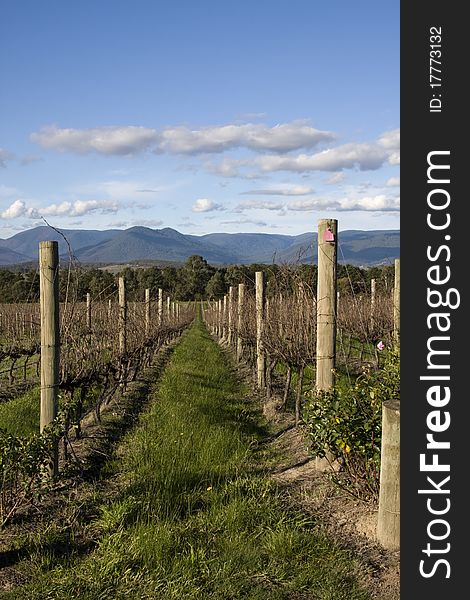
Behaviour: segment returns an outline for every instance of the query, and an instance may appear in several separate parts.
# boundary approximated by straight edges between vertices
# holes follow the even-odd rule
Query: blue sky
[[[143,225],[155,228],[170,227],[196,235],[214,232],[255,232],[295,234],[316,230],[319,218],[338,218],[339,229],[399,229],[399,1],[297,0],[283,1],[89,0],[2,0],[0,27],[0,238],[4,238],[46,222],[58,228],[103,229]]]

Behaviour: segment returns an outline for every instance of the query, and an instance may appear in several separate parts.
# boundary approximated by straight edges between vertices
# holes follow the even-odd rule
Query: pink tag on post
[[[323,235],[324,241],[330,242],[334,242],[334,235],[331,230],[330,228],[327,228],[324,233],[324,237]]]

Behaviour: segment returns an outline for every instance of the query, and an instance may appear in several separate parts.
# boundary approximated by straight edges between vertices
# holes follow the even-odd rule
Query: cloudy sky
[[[270,0],[226,2],[206,0],[18,0],[2,2],[0,26],[0,239],[47,222],[58,228],[103,229],[142,225],[154,228],[172,227],[184,233],[253,232],[297,234],[316,230],[319,218],[338,218],[339,229],[399,229],[399,0],[357,0]]]

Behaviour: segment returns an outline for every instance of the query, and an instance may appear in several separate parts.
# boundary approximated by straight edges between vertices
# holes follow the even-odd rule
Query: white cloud
[[[335,137],[333,133],[313,128],[304,121],[295,121],[270,127],[263,124],[248,123],[240,125],[232,124],[194,129],[184,126],[168,127],[159,132],[155,129],[138,126],[111,126],[86,129],[60,128],[54,125],[47,126],[31,134],[30,140],[47,149],[83,154],[94,152],[105,155],[133,155],[148,151],[183,154],[217,153],[236,148],[245,148],[258,151],[287,152],[304,148],[311,148],[325,141],[332,141]]]
[[[329,181],[336,184],[342,177],[341,170],[357,168],[362,171],[378,169],[388,162],[392,164],[399,164],[399,153],[395,149],[399,143],[399,129],[389,132],[385,132],[378,140],[367,143],[349,143],[312,154],[270,154],[255,157],[251,160],[243,159],[226,159],[218,165],[209,165],[209,170],[214,173],[232,177],[239,176],[248,177],[239,171],[245,167],[255,167],[266,173],[278,171],[287,171],[301,173],[313,171],[327,171],[336,172]],[[258,176],[252,172],[251,177]]]
[[[262,201],[252,200],[253,201],[248,201],[238,204],[234,211],[235,212],[241,212],[245,210],[255,209],[264,210],[276,210],[278,211],[283,209],[283,203],[278,203],[266,201]]]
[[[399,128],[394,130],[391,130],[383,133],[378,139],[378,143],[385,148],[389,150],[400,150],[400,132]]]
[[[395,187],[400,186],[400,178],[398,177],[392,177],[387,180],[386,185],[388,187]]]
[[[313,147],[324,141],[332,141],[335,137],[332,132],[318,130],[310,126],[304,121],[294,121],[290,123],[281,124],[271,127],[261,124],[228,125],[204,128],[199,130],[193,130],[183,126],[168,128],[161,132],[161,141],[158,146],[160,150],[172,153],[192,154],[222,152],[229,149],[244,147],[256,151],[264,151],[285,152]]]
[[[98,212],[101,214],[116,213],[120,206],[115,202],[108,200],[78,200],[73,202],[65,201],[59,204],[52,204],[38,210],[37,212],[46,216],[67,216],[71,217],[82,216],[89,213]]]
[[[211,200],[206,198],[202,198],[196,200],[192,207],[192,212],[208,212],[221,209],[221,205],[215,203]]]
[[[336,202],[332,200],[312,199],[304,199],[306,200],[293,201],[287,205],[288,210],[293,211],[300,211],[298,212],[307,211],[311,211],[325,209],[329,208]]]
[[[19,217],[24,217],[37,219],[39,215],[36,209],[27,207],[25,200],[17,199],[5,210],[1,214],[2,219],[15,219]]]
[[[13,202],[8,208],[1,213],[1,217],[4,219],[13,219],[22,216],[26,215],[26,203],[22,200],[18,199]]]
[[[138,126],[114,126],[86,129],[75,129],[69,128],[61,129],[54,125],[45,127],[38,132],[32,133],[29,139],[47,149],[83,154],[94,152],[106,155],[132,155],[144,152],[155,145],[160,137],[156,130]]]
[[[302,154],[295,156],[281,156],[273,155],[256,157],[255,161],[262,171],[269,172],[283,170],[296,172],[315,171],[334,171],[357,167],[361,170],[375,170],[381,167],[388,158],[388,152],[376,144],[370,143],[356,144],[351,143],[327,150],[312,155]]]
[[[269,195],[292,196],[300,196],[307,195],[313,193],[312,188],[305,186],[294,186],[290,187],[282,187],[270,189],[262,189],[245,191],[240,193],[240,195]]]
[[[321,210],[383,212],[392,212],[399,211],[400,205],[400,201],[399,197],[389,197],[383,194],[378,194],[380,195],[356,198],[326,199],[312,199],[292,202],[286,207],[292,211],[310,211]]]

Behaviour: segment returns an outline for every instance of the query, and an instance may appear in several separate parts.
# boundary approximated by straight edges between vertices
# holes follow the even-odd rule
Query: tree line
[[[59,275],[60,300],[84,301],[88,292],[92,298],[103,300],[116,294],[119,276],[125,276],[128,297],[129,301],[143,301],[144,290],[148,288],[154,298],[160,287],[174,299],[182,301],[219,299],[227,294],[230,287],[243,283],[249,286],[254,285],[256,271],[264,271],[266,275],[267,289],[268,294],[275,286],[281,275],[284,283],[292,273],[292,284],[302,281],[316,289],[317,277],[317,266],[308,264],[293,265],[263,264],[216,266],[209,264],[202,256],[192,255],[181,267],[169,266],[133,267],[127,266],[117,273],[112,273],[104,267],[99,268],[88,266],[61,267]],[[387,292],[393,290],[394,272],[394,265],[366,268],[340,264],[337,269],[338,289],[341,294],[360,293],[369,293],[371,280],[376,279],[377,290]],[[0,268],[0,303],[14,303],[37,302],[39,298],[39,273],[38,269],[14,270]]]

